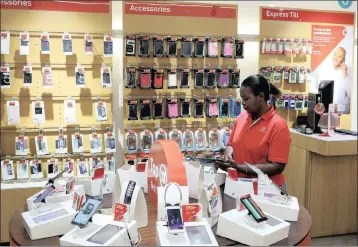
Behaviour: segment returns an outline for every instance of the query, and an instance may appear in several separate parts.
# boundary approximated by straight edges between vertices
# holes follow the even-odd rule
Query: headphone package
[[[132,130],[130,130],[126,133],[125,137],[126,143],[126,151],[129,155],[130,154],[138,152],[138,137],[136,133]]]
[[[162,89],[163,87],[163,79],[164,71],[155,67],[153,69],[152,79],[153,85],[151,86],[155,89]]]
[[[282,75],[282,67],[280,66],[275,66],[277,67],[273,67],[273,77],[272,75],[273,79],[272,82],[275,84],[279,84],[281,83]]]
[[[153,99],[153,119],[163,119],[163,100],[159,99]]]
[[[138,101],[129,99],[128,102],[128,120],[138,120]]]
[[[207,69],[205,70],[204,79],[205,83],[204,83],[206,88],[215,88],[216,86],[216,75],[215,70],[211,69]]]
[[[244,41],[239,39],[235,39],[235,58],[240,58],[240,59],[244,58]]]
[[[153,39],[153,56],[156,57],[163,57],[165,56],[164,43],[164,37],[158,36],[154,36]]]
[[[178,145],[179,149],[181,150],[183,149],[182,140],[182,133],[181,131],[177,129],[174,129],[169,132],[169,140],[171,140],[175,141]]]
[[[31,86],[32,84],[32,66],[27,65],[29,66],[24,66],[23,73],[23,80],[24,86]]]
[[[182,97],[180,99],[181,109],[180,116],[183,117],[190,117],[191,113],[190,115],[191,106],[190,101],[192,101],[188,98]]]
[[[228,58],[232,58],[233,56],[233,38],[231,37],[225,37],[227,38],[222,38],[221,55],[221,57]]]
[[[127,67],[126,70],[126,74],[125,87],[128,88],[135,88],[136,86],[136,69],[132,67]]]
[[[149,153],[153,143],[153,136],[152,132],[148,130],[145,130],[140,133],[141,146],[140,144],[140,151],[144,153]]]
[[[167,57],[177,57],[177,38],[175,37],[168,36],[167,39]]]
[[[170,89],[177,88],[177,70],[175,69],[169,69],[168,72],[168,80],[167,85],[169,90]]]
[[[128,35],[130,36],[126,36],[126,56],[135,56],[136,52],[136,36],[132,36]]]
[[[200,101],[197,97],[193,97],[194,105],[194,117],[197,118],[203,118],[204,116],[204,100],[200,99]]]
[[[206,132],[202,128],[195,130],[195,150],[198,151],[206,151],[206,142],[207,144],[206,137]]]
[[[240,69],[234,68],[230,68],[232,69],[229,69],[230,76],[229,80],[230,80],[229,84],[231,88],[239,88],[240,86]]]
[[[208,96],[206,99],[206,105],[207,117],[213,118],[218,116],[218,112],[217,99],[216,97],[212,97]]]
[[[234,118],[235,118],[240,115],[241,111],[241,103],[240,99],[237,99],[231,98],[231,117]]]
[[[219,130],[215,128],[209,131],[209,147],[210,151],[215,152],[220,151],[221,147],[221,135]]]
[[[220,88],[225,88],[229,87],[230,81],[230,79],[229,70],[225,69],[223,70],[219,68],[216,70],[217,80],[217,86]]]
[[[192,38],[188,37],[182,37],[182,38],[181,42],[182,40],[181,46],[182,50],[181,53],[181,57],[185,57],[188,58],[192,57],[192,44],[193,46]]]
[[[191,152],[194,151],[194,133],[190,130],[186,130],[183,134],[183,150],[187,152]]]
[[[190,78],[190,69],[180,69],[180,88],[189,88],[190,86],[190,82],[189,84]]]
[[[168,138],[167,133],[164,129],[160,128],[158,128],[154,134],[155,140],[167,140]]]
[[[194,48],[194,57],[199,58],[203,58],[205,55],[205,38],[203,37],[197,37],[199,38],[194,38],[193,40],[195,45]]]
[[[140,100],[140,119],[142,120],[146,120],[151,119],[151,118],[150,101],[142,98]]]
[[[225,118],[229,117],[229,99],[227,98],[220,98],[220,109],[219,114],[221,118]]]
[[[197,88],[203,88],[204,86],[204,70],[194,70],[194,76],[195,74],[194,83],[194,87]]]
[[[207,45],[206,44],[207,50],[207,57],[215,58],[218,57],[218,43],[217,38],[213,37],[209,37],[205,39],[207,40],[206,41]]]
[[[231,134],[231,129],[229,127],[225,127],[227,128],[224,128],[220,130],[221,134],[222,145],[222,149],[226,149],[224,148],[226,147],[229,140],[229,138]]]
[[[139,57],[149,57],[149,49],[150,37],[148,36],[140,36],[138,37],[139,43]]]
[[[139,87],[143,89],[150,89],[152,84],[151,75],[151,69],[146,67],[142,67],[140,71]]]
[[[178,104],[177,99],[169,97],[168,96],[167,103],[167,114],[168,118],[178,118]]]

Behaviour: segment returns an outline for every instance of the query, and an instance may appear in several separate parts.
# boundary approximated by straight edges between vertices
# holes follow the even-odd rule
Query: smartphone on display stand
[[[39,195],[33,202],[34,204],[42,202],[44,202],[45,198],[49,196],[55,191],[55,187],[52,185],[50,185],[50,186],[46,188],[46,190]]]
[[[259,223],[268,220],[268,219],[266,216],[256,203],[249,194],[248,196],[241,197],[240,200],[245,207],[248,211],[249,213],[257,223]]]
[[[136,182],[132,180],[131,179],[128,183],[127,189],[126,190],[124,199],[123,203],[129,205],[131,204],[132,197],[136,184]]]
[[[76,215],[72,221],[71,224],[73,224],[79,226],[80,228],[84,228],[88,223],[101,205],[103,201],[103,200],[99,198],[91,197],[87,195],[87,200],[80,210]]]
[[[183,233],[184,231],[184,225],[180,206],[169,206],[171,207],[166,207],[165,210],[167,220],[168,228],[168,232],[172,234]]]

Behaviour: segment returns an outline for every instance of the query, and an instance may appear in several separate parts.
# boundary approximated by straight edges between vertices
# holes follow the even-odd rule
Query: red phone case
[[[98,168],[97,168],[94,173],[94,177],[93,175],[92,180],[100,179],[104,177],[104,168],[102,167]]]
[[[159,88],[163,87],[163,74],[155,74],[154,79],[154,86],[155,88]]]

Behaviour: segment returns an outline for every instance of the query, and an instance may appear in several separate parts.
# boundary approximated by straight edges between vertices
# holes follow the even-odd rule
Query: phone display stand
[[[182,194],[182,199],[180,202],[180,195],[177,188],[173,186],[173,190],[172,188],[168,189],[167,196],[167,200],[170,204],[171,203],[189,204],[189,190],[188,186],[179,186]],[[165,188],[167,187],[157,187],[158,191],[158,195],[157,214],[157,220],[160,221],[165,221],[166,219],[165,206]]]
[[[198,222],[187,222],[183,224],[185,229],[183,233],[173,234],[168,232],[168,228],[165,221],[158,221],[156,224],[156,242],[157,246],[218,246],[218,244],[215,237],[209,224],[206,220]],[[200,227],[201,231],[202,230],[207,232],[203,234],[201,240],[197,235],[195,239],[190,236],[190,231],[191,230],[186,230],[192,227]],[[189,231],[189,235],[188,232]]]
[[[281,195],[277,195],[269,194],[269,196],[268,197],[266,193],[265,196],[257,195],[252,195],[253,200],[255,201],[262,210],[283,220],[288,221],[296,221],[298,220],[299,210],[299,204],[297,198],[292,196],[288,199],[285,197]]]
[[[96,196],[100,195],[100,192],[102,181],[104,178],[92,180],[92,177],[88,177],[88,178],[77,179],[76,181],[76,185],[83,185],[86,194],[92,196]],[[103,189],[103,195],[112,193],[114,181],[116,175],[112,173],[111,172],[108,176],[107,182]]]
[[[194,199],[198,199],[199,189],[199,183],[200,177],[203,177],[204,175],[204,171],[202,167],[200,166],[200,162],[191,160],[192,161],[186,161],[184,162],[186,171],[187,181],[188,186],[189,190],[189,197]]]
[[[288,237],[290,223],[289,223],[271,215],[264,212],[268,219],[267,221],[261,223],[257,223],[252,217],[248,215],[248,210],[244,210],[240,211],[236,209],[231,210],[223,213],[219,216],[217,231],[217,235],[239,242],[246,245],[255,246],[268,246],[273,244],[283,239]]]
[[[53,207],[41,207],[22,213],[22,215],[24,222],[24,226],[30,237],[33,240],[41,239],[50,237],[62,235],[72,230],[75,226],[71,224],[72,219],[75,217],[76,213],[69,204],[66,206],[59,204],[53,204]]]
[[[136,181],[138,186],[143,187],[141,188],[147,187],[147,175],[146,169],[147,171],[147,164],[144,172],[137,172],[136,167],[136,165],[130,165],[126,164],[128,165],[124,165],[118,169],[117,170],[119,178],[121,182],[121,186],[123,187],[124,182],[129,182],[127,181],[132,180]]]
[[[111,220],[97,220],[93,216],[93,221],[88,223],[88,225],[84,228],[75,227],[75,228],[68,232],[60,238],[60,245],[63,246],[132,246],[124,223]],[[138,242],[137,222],[131,221],[127,226],[128,231],[132,241],[133,241],[133,245]],[[111,235],[111,230],[113,232]]]
[[[234,180],[228,176],[227,176],[225,181],[225,185],[224,194],[225,194],[235,199],[244,195],[249,194],[253,195],[254,194],[254,190],[253,179],[241,178],[237,179],[239,180]]]
[[[141,187],[136,185],[132,193],[132,195],[129,212],[130,214],[129,220],[134,220],[137,222],[138,228],[146,227],[148,224],[148,215],[147,206],[143,191],[142,191]],[[123,183],[122,190],[119,200],[119,203],[124,203],[124,200],[126,192],[129,183],[128,181]]]
[[[45,202],[48,203],[59,203],[67,201],[71,201],[71,204],[75,193],[75,192],[81,195],[83,195],[85,194],[84,187],[81,185],[76,185],[75,184],[74,189],[70,194],[66,194],[66,192],[65,191],[61,192],[55,192],[49,196],[45,198]],[[45,189],[44,189],[39,192],[35,194],[27,199],[27,206],[28,210],[31,210],[35,208],[36,207],[33,202],[38,196],[39,195],[45,191]]]

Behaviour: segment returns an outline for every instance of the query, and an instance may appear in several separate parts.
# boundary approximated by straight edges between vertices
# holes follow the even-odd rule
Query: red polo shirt
[[[231,135],[227,144],[233,148],[233,159],[239,164],[244,164],[244,162],[251,164],[262,164],[268,161],[283,163],[287,164],[288,160],[291,141],[290,133],[286,123],[275,111],[272,105],[270,110],[258,120],[252,122],[251,116],[245,111],[240,114],[235,121]],[[281,186],[285,181],[283,173],[269,177],[278,185]],[[239,173],[239,177],[250,177],[247,175]]]

